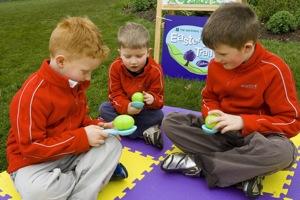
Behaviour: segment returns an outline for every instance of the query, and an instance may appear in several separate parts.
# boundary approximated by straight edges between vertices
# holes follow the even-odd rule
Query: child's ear
[[[63,68],[65,63],[65,57],[62,55],[57,55],[56,57],[55,55],[55,60],[57,65],[59,68]]]
[[[253,41],[249,41],[245,43],[247,44],[244,45],[244,48],[245,52],[251,52],[255,47],[255,43]]]

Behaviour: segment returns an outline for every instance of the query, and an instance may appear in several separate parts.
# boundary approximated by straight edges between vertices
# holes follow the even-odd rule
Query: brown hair
[[[79,56],[79,57],[84,56],[100,59],[104,59],[107,55],[109,50],[102,40],[102,36],[99,30],[95,24],[91,20],[86,17],[67,17],[62,20],[58,23],[56,27],[53,31],[50,38],[49,45],[50,56],[53,57],[59,54],[66,54],[70,57]]]
[[[140,48],[144,48],[144,47],[148,48],[149,44],[150,36],[148,31],[143,25],[131,22],[127,22],[125,25],[120,27],[118,33],[118,42],[120,47],[136,49]]]
[[[218,45],[223,44],[239,49],[241,49],[246,42],[251,41],[256,42],[258,38],[259,30],[259,23],[257,17],[255,13],[248,5],[240,3],[226,3],[219,7],[209,18],[203,29],[202,36],[202,40],[205,45],[211,49],[215,49]]]

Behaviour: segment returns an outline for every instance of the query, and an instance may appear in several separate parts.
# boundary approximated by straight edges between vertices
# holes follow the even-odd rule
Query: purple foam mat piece
[[[143,180],[136,180],[136,186],[131,190],[129,189],[125,190],[126,194],[122,199],[129,200],[136,199],[151,200],[155,199],[160,200],[193,200],[197,199],[206,200],[218,199],[227,200],[247,200],[247,199],[242,191],[234,187],[224,188],[217,188],[209,189],[204,179],[205,178],[195,178],[187,177],[181,174],[171,173],[166,173],[160,169],[160,165],[154,165],[152,172],[145,172]],[[163,133],[164,145],[163,151],[145,144],[143,140],[133,140],[122,137],[122,144],[127,147],[128,147],[133,151],[137,151],[142,152],[143,155],[149,155],[153,157],[157,160],[160,156],[165,156],[165,151],[172,149],[172,142]],[[285,197],[275,198],[270,195],[272,194],[265,194],[257,199],[261,200],[277,200],[286,197],[293,199],[299,199],[300,193],[299,187],[300,177],[299,170],[296,169],[291,185],[288,189],[288,193]],[[174,107],[164,106],[163,110],[165,117],[168,113],[173,112],[192,113],[196,115],[202,115],[198,112]]]
[[[161,150],[158,149],[150,145],[146,145],[143,139],[135,139],[135,140],[124,137],[122,137],[122,141],[121,141],[124,146],[128,147],[133,151],[139,151],[146,155],[149,155],[157,159],[161,156],[163,156],[165,151],[170,150],[172,146],[172,142],[168,139],[164,133],[165,132],[162,132],[164,144],[164,148]],[[200,115],[200,112],[194,111],[189,110],[181,108],[166,106],[164,106],[162,110],[163,110],[165,116],[171,112],[191,113],[196,115]]]
[[[125,195],[121,200],[130,200],[134,199],[153,200],[153,199],[160,200],[194,200],[198,199],[205,200],[220,200],[218,199],[227,200],[247,200],[247,199],[242,191],[238,189],[233,187],[223,188],[208,188],[204,178],[200,178],[188,177],[181,174],[175,173],[167,173],[161,170],[159,166],[154,166],[154,169],[149,173],[145,173],[145,177],[141,181],[137,181],[135,186],[133,190],[127,190]],[[262,196],[258,200],[274,200],[277,198]]]
[[[295,171],[293,178],[291,182],[291,184],[288,189],[287,197],[295,200],[300,199],[300,191],[299,187],[300,179],[299,162],[297,166],[298,167]]]

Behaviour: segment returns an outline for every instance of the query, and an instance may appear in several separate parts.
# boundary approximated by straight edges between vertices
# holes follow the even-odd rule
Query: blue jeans
[[[164,115],[161,109],[155,110],[146,109],[144,108],[139,114],[131,116],[133,117],[135,121],[135,125],[137,126],[137,130],[132,134],[129,137],[134,139],[140,137],[138,138],[143,138],[143,132],[148,128],[155,125],[159,125],[160,127]],[[115,109],[110,102],[105,102],[100,105],[99,110],[99,116],[108,122],[113,121],[115,117],[119,115]]]

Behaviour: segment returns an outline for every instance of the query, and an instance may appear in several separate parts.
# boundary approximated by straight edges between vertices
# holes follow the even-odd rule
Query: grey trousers
[[[201,126],[203,123],[203,118],[195,115],[178,113],[174,112],[166,116],[162,123],[162,128],[170,140],[180,149],[185,153],[195,155],[195,162],[202,168],[206,181],[210,187],[218,186],[219,187],[225,187],[233,185],[252,178],[256,176],[261,176],[272,173],[290,167],[296,159],[297,150],[294,144],[287,138],[280,134],[276,133],[265,136],[257,132],[255,132],[245,137],[241,136],[239,132],[230,132],[225,134],[217,133],[214,135],[207,135],[202,132]]]
[[[121,143],[113,136],[108,138],[104,144],[98,147],[91,148],[88,152],[77,155],[70,155],[58,160],[33,165],[22,168],[18,170],[14,173],[14,183],[23,200],[67,200],[65,199],[74,200],[96,200],[99,192],[108,182],[113,173],[121,155]]]

